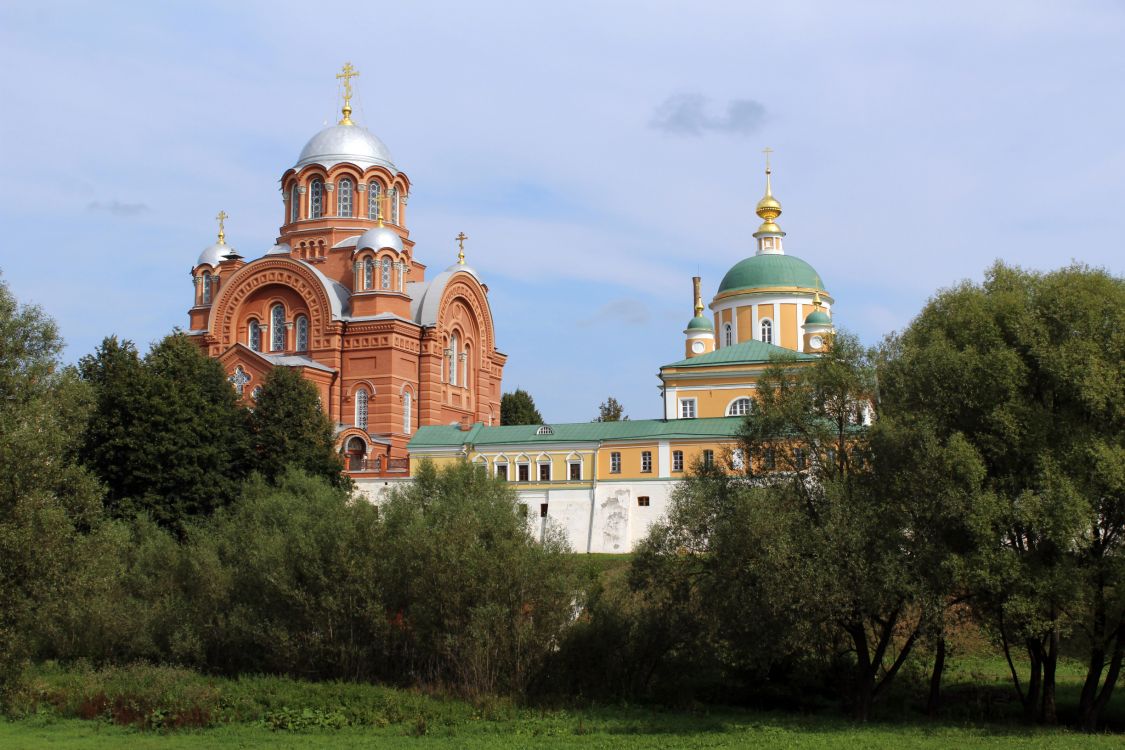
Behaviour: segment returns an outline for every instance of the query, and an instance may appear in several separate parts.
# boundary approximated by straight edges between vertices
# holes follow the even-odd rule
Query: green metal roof
[[[830,325],[831,321],[828,315],[822,309],[814,309],[805,319],[805,324],[823,324]]]
[[[710,319],[701,316],[697,316],[692,318],[687,327],[688,330],[702,330],[713,331],[713,324]]]
[[[718,292],[769,287],[795,287],[825,290],[823,282],[813,267],[805,261],[792,255],[776,254],[760,254],[739,261],[724,276],[719,286]]]
[[[664,367],[693,367],[713,365],[754,364],[765,364],[780,358],[802,360],[816,360],[816,355],[793,351],[789,349],[755,340],[743,342],[723,347],[713,352],[664,365]]]
[[[464,432],[459,425],[424,426],[419,428],[408,445],[408,450],[427,448],[472,445],[542,444],[603,441],[612,440],[729,437],[735,435],[743,421],[741,417],[709,418],[665,420],[631,420],[616,422],[593,422],[539,425],[486,426],[477,422]],[[551,434],[537,434],[544,425],[550,428]]]

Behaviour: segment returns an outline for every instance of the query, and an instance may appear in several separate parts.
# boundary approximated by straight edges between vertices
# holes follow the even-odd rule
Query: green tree
[[[501,401],[501,425],[526,425],[543,424],[543,419],[536,407],[530,394],[522,389],[517,388],[514,392],[503,394]]]
[[[1002,509],[993,528],[996,552],[977,584],[975,600],[1007,654],[1015,643],[1025,650],[1031,666],[1023,682],[1010,658],[1013,681],[1029,718],[1055,721],[1055,672],[1061,636],[1074,627],[1090,644],[1089,672],[1081,697],[1083,722],[1090,729],[1096,725],[1118,677],[1125,645],[1122,568],[1124,499],[1122,491],[1125,387],[1121,365],[1125,357],[1125,292],[1122,280],[1078,264],[1044,275],[996,263],[980,285],[965,283],[936,295],[895,344],[899,352],[880,378],[885,409],[926,418],[944,436],[963,435],[981,456],[987,470],[987,487]]]
[[[82,358],[79,367],[84,379],[92,385],[96,396],[94,413],[85,431],[81,455],[85,462],[108,487],[107,506],[116,516],[128,518],[142,511],[164,526],[180,531],[192,519],[207,515],[232,500],[249,469],[245,414],[218,361],[205,356],[184,334],[175,333],[159,341],[141,361],[132,343],[107,337],[93,355]]]
[[[392,627],[392,646],[399,675],[418,675],[434,683],[455,685],[467,693],[479,695],[521,691],[570,623],[577,589],[568,548],[561,534],[548,529],[540,540],[532,537],[524,510],[509,483],[488,476],[484,469],[461,462],[439,470],[426,460],[419,465],[412,483],[393,489],[380,508],[383,525],[379,580],[385,582]]]
[[[90,391],[72,369],[61,367],[59,356],[63,345],[53,322],[37,307],[19,305],[5,284],[0,281],[0,699],[12,685],[21,664],[31,651],[31,626],[64,595],[73,562],[71,551],[77,531],[96,525],[100,511],[100,490],[95,479],[76,462],[77,438],[89,412]]]
[[[273,481],[282,476],[290,466],[314,476],[322,477],[337,487],[350,486],[350,481],[342,472],[342,463],[334,448],[333,425],[323,410],[315,387],[293,368],[275,366],[266,377],[250,418],[253,444],[253,467],[268,480]]]
[[[614,397],[610,396],[603,402],[599,406],[599,415],[595,421],[598,422],[607,422],[628,421],[628,416],[624,414],[624,407]]]

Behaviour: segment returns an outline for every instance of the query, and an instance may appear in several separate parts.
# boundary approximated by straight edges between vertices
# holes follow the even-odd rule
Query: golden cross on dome
[[[354,124],[350,117],[352,110],[350,105],[350,101],[352,94],[351,78],[361,75],[352,65],[350,62],[346,62],[342,68],[342,72],[336,75],[336,79],[343,79],[344,99],[344,104],[342,110],[343,117],[338,124],[345,125],[352,125]]]
[[[766,173],[769,174],[771,170],[770,165],[770,155],[775,151],[771,148],[767,147],[762,151],[765,155],[766,159]]]
[[[215,218],[218,220],[219,226],[218,238],[219,244],[225,244],[225,219],[228,218],[228,214],[221,209],[219,213]]]
[[[470,239],[462,230],[455,239],[459,244],[458,264],[464,265],[464,249],[463,244],[465,240]]]

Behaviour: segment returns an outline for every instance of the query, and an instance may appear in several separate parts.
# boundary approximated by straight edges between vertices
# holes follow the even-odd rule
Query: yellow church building
[[[831,345],[833,299],[816,270],[801,258],[786,254],[783,244],[785,234],[776,223],[782,208],[772,191],[771,170],[767,161],[765,194],[755,209],[762,222],[755,235],[756,253],[736,263],[723,277],[705,315],[700,277],[693,278],[694,314],[684,330],[685,358],[662,366],[659,372],[663,402],[663,418],[620,422],[497,426],[468,422],[420,427],[407,445],[412,471],[423,458],[438,464],[467,460],[514,484],[532,525],[541,533],[552,527],[563,529],[575,552],[626,553],[647,534],[648,527],[663,515],[675,485],[696,461],[730,463],[737,469],[743,460],[736,439],[743,417],[753,409],[756,383],[772,361],[783,355],[796,366],[811,362]],[[388,480],[356,477],[358,488],[375,500],[388,485]]]

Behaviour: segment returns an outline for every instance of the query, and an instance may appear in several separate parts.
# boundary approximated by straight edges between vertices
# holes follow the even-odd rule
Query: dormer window
[[[338,181],[337,196],[337,215],[341,217],[352,217],[353,195],[353,182],[349,179],[345,178]]]
[[[536,434],[539,435],[553,435],[554,433],[553,429],[549,425],[544,425],[539,427]]]
[[[310,196],[309,203],[309,216],[314,219],[323,217],[323,199],[324,185],[321,179],[315,179],[310,183],[309,192]]]

